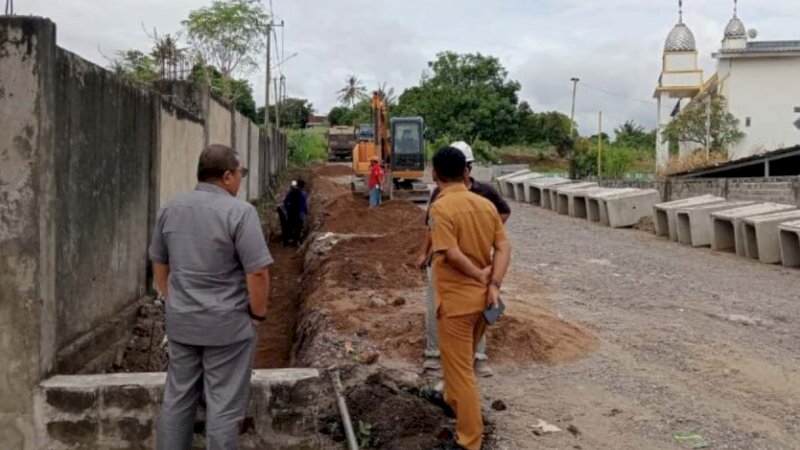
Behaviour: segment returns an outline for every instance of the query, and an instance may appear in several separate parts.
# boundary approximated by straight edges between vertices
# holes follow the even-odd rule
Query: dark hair
[[[466,165],[466,158],[461,150],[453,147],[443,147],[437,151],[433,158],[433,163],[434,169],[440,181],[447,183],[459,181],[463,180],[464,172]]]
[[[302,189],[305,187],[305,183],[303,180],[299,179],[297,180],[296,181],[297,187],[298,189]]]
[[[237,152],[231,148],[220,144],[214,144],[205,148],[202,152],[199,159],[197,175],[198,181],[202,182],[221,179],[226,171],[235,171],[240,165]]]

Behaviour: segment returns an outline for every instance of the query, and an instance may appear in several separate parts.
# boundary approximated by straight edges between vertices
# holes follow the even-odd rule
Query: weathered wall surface
[[[137,301],[146,289],[147,245],[155,207],[173,195],[194,187],[197,156],[209,140],[232,145],[232,113],[209,96],[207,91],[173,85],[169,99],[181,97],[204,116],[196,118],[153,91],[142,89],[56,46],[55,25],[45,19],[30,17],[0,17],[0,449],[48,449],[35,440],[33,396],[41,380],[55,373],[81,373],[101,366],[131,331],[128,320],[135,316]],[[242,121],[240,133],[249,142],[252,131],[248,120]],[[286,154],[276,146],[264,146],[262,151]],[[256,178],[265,179],[254,166]],[[251,156],[248,143],[243,154]],[[279,163],[276,172],[286,167]]]
[[[800,177],[778,177],[776,178],[749,178],[727,179],[723,178],[705,179],[681,179],[662,182],[656,181],[605,180],[600,182],[601,186],[608,187],[631,187],[645,189],[658,189],[662,196],[663,201],[677,200],[707,194],[723,197],[733,200],[747,200],[791,204],[800,207]]]
[[[53,74],[55,51],[55,26],[45,19],[5,18],[0,21],[0,447],[11,449],[38,449],[33,424],[33,406],[30,399],[40,379],[51,371],[55,349],[55,269],[54,242],[55,233],[53,211],[55,189],[53,159],[53,122],[50,113],[54,109]]]
[[[238,198],[247,201],[249,198],[249,191],[248,186],[250,182],[248,178],[253,177],[258,178],[257,168],[251,166],[249,159],[249,120],[238,112],[233,112],[234,130],[234,148],[238,154],[241,165],[247,168],[251,173],[248,177],[243,180],[238,193]]]
[[[248,197],[251,201],[259,199],[261,195],[264,175],[261,155],[260,154],[261,149],[260,144],[260,133],[257,124],[249,123],[249,142],[248,149],[249,157],[248,157],[251,174],[247,183],[248,193]]]
[[[199,156],[205,146],[204,139],[204,122],[192,114],[168,102],[162,102],[160,113],[160,132],[159,151],[160,159],[159,206],[164,205],[175,196],[192,188],[197,183],[197,164]]]
[[[153,120],[155,95],[131,84],[65,50],[58,49],[56,63],[56,118],[65,118],[56,122],[56,145],[55,149],[56,181],[58,203],[55,216],[58,235],[56,242],[57,344],[60,352],[82,335],[125,308],[144,294],[147,257],[149,194],[151,159],[157,125]],[[76,356],[84,353],[77,348],[60,355],[66,365],[74,366]]]
[[[208,131],[208,140],[207,144],[222,144],[228,146],[232,146],[232,123],[230,110],[224,105],[212,98],[210,98],[208,108],[208,117],[207,121]]]

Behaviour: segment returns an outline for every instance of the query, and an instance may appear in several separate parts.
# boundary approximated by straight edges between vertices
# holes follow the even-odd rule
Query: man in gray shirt
[[[206,440],[208,449],[238,449],[238,433],[246,411],[256,334],[255,326],[266,318],[269,287],[268,267],[273,261],[268,250],[257,213],[253,206],[235,197],[248,170],[240,165],[236,152],[222,145],[211,145],[201,153],[198,168],[198,184],[195,190],[178,196],[159,211],[150,249],[157,289],[166,299],[166,331],[169,342],[169,366],[157,434],[157,448],[164,450],[190,449],[197,404],[202,392],[206,405]]]

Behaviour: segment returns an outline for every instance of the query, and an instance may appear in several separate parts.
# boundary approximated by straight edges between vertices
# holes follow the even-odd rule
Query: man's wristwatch
[[[501,282],[496,280],[491,280],[488,284],[497,288],[498,290],[501,289]]]
[[[261,316],[257,315],[252,312],[252,309],[249,309],[249,314],[250,318],[259,322],[264,322],[262,321],[266,320],[266,314],[265,316]]]

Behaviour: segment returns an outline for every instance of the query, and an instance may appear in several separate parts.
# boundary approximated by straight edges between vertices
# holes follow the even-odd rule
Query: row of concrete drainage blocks
[[[566,178],[549,176],[527,170],[523,170],[496,178],[497,186],[503,195],[516,201],[528,203],[572,217],[581,218],[613,228],[621,228],[630,227],[640,222],[642,218],[650,215],[654,205],[661,200],[659,191],[652,189],[618,188],[604,188],[593,182],[575,182]]]
[[[668,236],[671,240],[696,247],[710,246],[713,250],[733,252],[740,256],[758,260],[767,264],[782,264],[786,267],[800,267],[800,211],[793,205],[767,202],[743,201],[733,201],[711,195],[705,195],[654,205],[654,219],[655,233],[660,236]]]
[[[706,195],[662,203],[657,189],[603,188],[592,182],[574,182],[570,180],[523,170],[497,178],[498,187],[506,197],[554,210],[562,214],[585,219],[616,228],[632,226],[648,215],[652,214],[656,235],[668,237],[683,244],[698,247],[708,246],[717,251],[732,251],[741,256],[756,259],[768,264],[782,263],[787,267],[800,267],[800,211],[793,205],[747,201],[731,201],[711,195]]]

